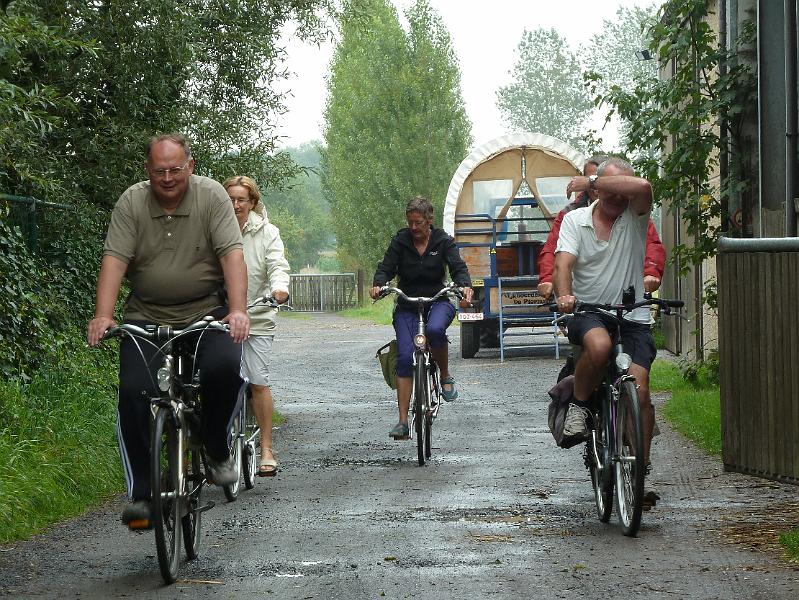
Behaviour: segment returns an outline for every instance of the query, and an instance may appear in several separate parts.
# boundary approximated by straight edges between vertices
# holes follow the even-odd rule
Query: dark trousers
[[[151,398],[160,396],[156,383],[156,373],[162,362],[162,357],[151,344],[125,337],[120,345],[118,424],[117,431],[129,498],[133,500],[150,499],[150,450]],[[209,330],[187,336],[197,347],[195,368],[199,369],[202,401],[202,438],[209,458],[215,461],[225,460],[230,454],[230,428],[243,382],[240,376],[241,344],[235,344],[228,333]],[[222,318],[227,311],[221,308],[212,312],[215,318]],[[129,322],[141,326],[147,324],[140,321]]]
[[[398,351],[396,373],[400,377],[411,377],[414,350],[413,339],[417,332],[418,324],[418,313],[416,308],[407,309],[398,306],[394,313],[393,320],[397,341],[397,347]],[[455,309],[450,301],[437,301],[431,305],[425,317],[428,342],[431,348],[441,348],[446,346],[448,342],[446,330],[455,316]]]

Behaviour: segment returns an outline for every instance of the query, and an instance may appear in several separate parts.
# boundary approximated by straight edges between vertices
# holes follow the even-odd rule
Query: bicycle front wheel
[[[432,454],[432,430],[438,406],[441,402],[441,390],[437,365],[433,363],[430,368],[429,383],[429,401],[425,416],[425,457],[429,460]]]
[[[424,362],[424,355],[417,355],[417,362],[414,374],[414,417],[413,422],[415,431],[417,446],[418,464],[422,467],[425,463],[425,425],[427,408],[429,405],[427,383],[427,374]]]
[[[622,381],[620,386],[616,422],[618,460],[616,464],[616,495],[619,518],[625,536],[635,536],[640,526],[644,491],[645,470],[643,440],[643,428],[638,395],[634,381]]]
[[[186,457],[187,472],[184,481],[184,485],[186,504],[186,512],[182,518],[182,527],[184,546],[189,560],[197,557],[200,545],[201,519],[202,515],[201,504],[202,491],[205,481],[205,476],[202,469],[201,451],[198,449],[188,451]]]
[[[155,417],[151,442],[151,483],[152,505],[158,562],[163,579],[168,583],[173,583],[177,577],[180,556],[181,534],[180,522],[182,501],[180,486],[180,459],[178,445],[178,431],[175,427],[171,408],[159,407]]]

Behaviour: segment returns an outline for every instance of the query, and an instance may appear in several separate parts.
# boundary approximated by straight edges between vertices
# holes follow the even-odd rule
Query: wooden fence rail
[[[355,273],[340,273],[338,274],[292,274],[290,284],[291,303],[295,311],[316,312],[333,312],[357,306],[356,277]]]
[[[722,447],[725,469],[782,481],[799,484],[799,308],[799,238],[761,239],[726,239],[721,240],[717,259]]]

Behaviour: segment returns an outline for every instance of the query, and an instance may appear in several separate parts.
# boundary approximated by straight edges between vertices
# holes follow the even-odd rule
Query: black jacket
[[[424,254],[420,256],[414,246],[412,237],[408,228],[402,228],[392,239],[382,261],[379,262],[373,280],[373,286],[383,286],[398,275],[397,287],[409,296],[423,296],[430,297],[442,289],[445,277],[445,266],[449,266],[450,275],[455,284],[462,287],[471,287],[471,281],[467,267],[461,256],[453,238],[442,229],[432,228],[429,242]]]

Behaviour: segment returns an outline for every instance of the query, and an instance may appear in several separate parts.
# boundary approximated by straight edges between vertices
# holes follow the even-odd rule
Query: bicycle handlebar
[[[159,326],[146,329],[135,325],[123,323],[106,331],[100,340],[105,340],[115,337],[122,337],[126,335],[133,335],[147,339],[157,341],[163,341],[174,338],[195,331],[205,329],[214,329],[225,332],[229,332],[229,326],[225,323],[207,317],[182,329],[177,329],[167,326]]]
[[[270,294],[258,298],[246,306],[248,310],[257,306],[262,305],[268,308],[289,310],[294,310],[293,307],[288,304],[288,299],[283,303],[278,303],[276,299]]]
[[[377,300],[381,299],[391,293],[395,293],[399,297],[407,302],[416,304],[433,302],[441,298],[453,295],[463,300],[463,288],[452,283],[443,288],[432,297],[411,297],[406,295],[403,291],[398,288],[390,286],[381,286]]]
[[[583,312],[609,311],[616,312],[619,317],[623,314],[644,306],[658,306],[662,309],[664,314],[672,314],[671,308],[682,308],[685,302],[681,300],[675,300],[655,298],[644,298],[643,300],[632,303],[610,304],[590,303],[577,300],[572,313],[563,314],[555,319],[555,322],[561,322],[566,319],[574,313]],[[557,303],[550,303],[545,305],[554,312],[557,312],[558,307]]]

